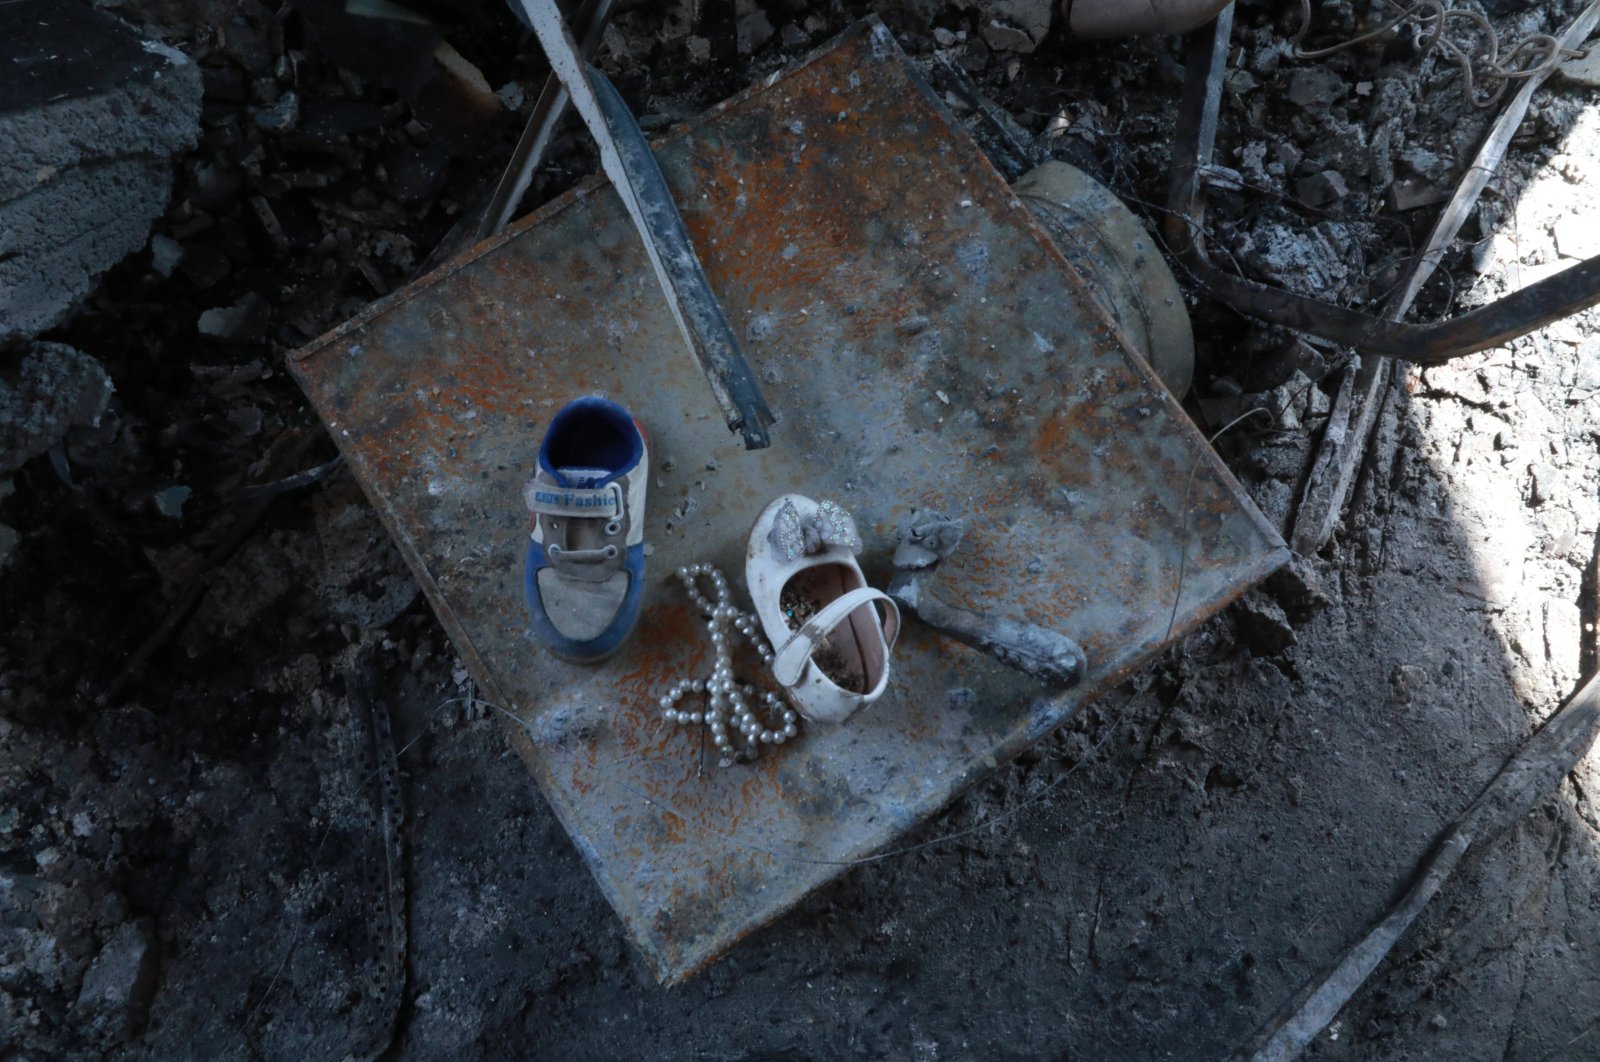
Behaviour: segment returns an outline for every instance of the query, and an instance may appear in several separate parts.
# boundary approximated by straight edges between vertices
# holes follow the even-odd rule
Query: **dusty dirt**
[[[169,278],[145,251],[122,264],[59,339],[101,358],[118,388],[111,415],[0,487],[0,1057],[343,1058],[384,1037],[365,762],[345,678],[356,653],[370,654],[401,745],[410,946],[394,1058],[1223,1058],[1387,908],[1435,837],[1578,682],[1596,606],[1586,593],[1600,508],[1600,311],[1396,384],[1352,505],[1329,548],[1269,582],[910,839],[916,850],[854,868],[681,989],[658,988],[470,681],[361,494],[344,471],[279,497],[244,546],[211,573],[197,612],[117,698],[98,701],[245,505],[232,492],[267,475],[275,438],[306,415],[282,368],[284,352],[400,282],[443,231],[482,165],[439,144],[402,91],[335,69],[299,7],[211,4],[226,17],[202,32],[180,3],[133,5],[208,69],[206,136],[178,165],[179,194],[156,232],[184,249]],[[1240,170],[1243,187],[1214,195],[1215,239],[1246,272],[1355,304],[1375,304],[1437,207],[1391,210],[1384,195],[1395,179],[1451,189],[1486,118],[1464,105],[1449,64],[1419,59],[1406,39],[1308,64],[1282,51],[1296,19],[1275,5],[1244,5],[1217,161]],[[1474,854],[1309,1055],[1327,1059],[1600,1058],[1600,762],[1593,756],[1511,832]],[[990,50],[971,10],[910,2],[880,12],[914,55],[944,46],[1027,131],[1149,212],[1162,195],[1182,54],[1175,40],[1079,45],[1056,30],[1030,55]],[[1422,301],[1426,313],[1478,303],[1560,264],[1595,231],[1600,133],[1592,89],[1555,80],[1544,91],[1468,238]],[[1276,427],[1240,426],[1217,445],[1270,517],[1285,518],[1345,354],[1241,320],[1192,292],[1199,357],[1194,414],[1213,429],[1253,401],[1274,406]],[[786,1],[740,21],[709,11],[672,36],[688,5],[626,11],[601,59],[652,127],[687,116],[841,29],[864,8]],[[484,4],[454,39],[496,86],[543,77],[495,4]],[[569,129],[528,207],[592,167],[581,137]],[[1577,5],[1492,4],[1508,36],[1564,24]],[[204,311],[242,305],[249,319],[228,339],[195,331]],[[256,121],[293,89],[304,108],[298,133]],[[507,113],[485,135],[484,157],[501,158],[518,122]],[[1347,37],[1354,24],[1319,11],[1318,36]],[[256,197],[274,205],[284,240],[262,224]],[[174,516],[172,487],[193,492]]]

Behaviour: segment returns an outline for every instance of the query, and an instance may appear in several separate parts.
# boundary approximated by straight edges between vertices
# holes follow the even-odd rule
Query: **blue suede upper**
[[[645,456],[646,444],[634,420],[624,407],[602,397],[584,397],[567,404],[552,418],[537,456],[541,469],[561,485],[573,488],[594,488],[610,483],[635,470]],[[642,543],[626,547],[623,567],[628,577],[628,587],[614,618],[598,636],[577,642],[561,634],[547,615],[538,586],[538,573],[550,565],[542,545],[530,539],[525,556],[524,595],[529,619],[536,637],[560,656],[577,661],[595,661],[611,655],[631,633],[642,607],[645,559]],[[603,471],[602,475],[573,476],[566,474],[575,469]],[[644,513],[630,513],[631,520],[642,521]],[[648,475],[648,468],[638,474]]]
[[[537,637],[563,657],[579,661],[601,659],[613,653],[630,634],[641,608],[644,584],[644,556],[642,544],[626,549],[625,569],[629,577],[627,592],[612,622],[595,638],[585,641],[575,641],[564,636],[553,626],[543,607],[537,584],[538,571],[549,565],[539,544],[530,540],[526,556],[524,590],[529,619]]]

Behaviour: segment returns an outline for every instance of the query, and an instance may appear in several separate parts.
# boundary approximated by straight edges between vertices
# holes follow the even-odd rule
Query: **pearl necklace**
[[[732,668],[732,640],[726,628],[730,625],[753,645],[763,665],[770,665],[775,654],[760,633],[756,616],[740,612],[729,600],[727,579],[711,564],[699,563],[676,569],[692,603],[708,618],[706,626],[714,652],[714,667],[708,679],[679,680],[659,700],[665,721],[681,725],[705,725],[712,743],[721,753],[721,766],[755,758],[761,744],[781,745],[798,734],[798,716],[776,694],[736,683]],[[690,693],[708,695],[705,709],[698,711],[678,710],[677,703]],[[696,581],[703,575],[710,579],[715,602],[702,593]],[[752,704],[763,704],[768,720],[782,720],[777,726],[763,725]],[[745,746],[737,749],[728,731],[730,720]]]

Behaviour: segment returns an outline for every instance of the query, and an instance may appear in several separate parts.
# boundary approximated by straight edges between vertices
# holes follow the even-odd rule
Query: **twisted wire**
[[[1587,52],[1563,48],[1557,38],[1548,34],[1536,34],[1517,42],[1502,56],[1499,36],[1487,17],[1477,11],[1445,7],[1442,0],[1422,0],[1402,6],[1397,16],[1377,28],[1334,45],[1318,49],[1307,49],[1302,46],[1312,22],[1311,0],[1300,0],[1301,22],[1290,43],[1297,59],[1314,59],[1329,56],[1383,36],[1408,21],[1413,22],[1424,32],[1420,44],[1424,55],[1436,46],[1458,64],[1462,74],[1464,95],[1475,108],[1488,108],[1500,100],[1511,81],[1540,76],[1564,60],[1584,56]],[[1484,46],[1474,55],[1444,35],[1450,20],[1469,22],[1484,37]],[[1473,68],[1475,58],[1485,68],[1489,79],[1497,83],[1493,91],[1484,96],[1478,96]]]

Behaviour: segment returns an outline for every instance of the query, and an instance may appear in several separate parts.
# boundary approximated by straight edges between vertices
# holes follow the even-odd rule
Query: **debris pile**
[[[642,1054],[713,1035],[753,1055],[919,1057],[983,1053],[1226,1056],[1356,939],[1433,844],[1591,668],[1593,535],[1600,518],[1600,458],[1590,438],[1600,391],[1600,310],[1450,366],[1398,372],[1334,534],[1064,730],[971,793],[908,854],[858,867],[683,990],[656,992],[554,815],[537,798],[377,516],[311,423],[283,355],[405,284],[503,165],[548,71],[536,42],[503,4],[407,4],[434,25],[355,17],[333,0],[107,0],[96,7],[129,23],[138,77],[53,103],[86,121],[119,98],[143,117],[50,156],[10,106],[0,116],[0,180],[0,279],[0,383],[0,975],[0,1042],[33,1056],[345,1057],[394,1036],[401,1057]],[[1497,112],[1410,26],[1315,60],[1295,58],[1296,6],[1239,0],[1204,223],[1218,265],[1278,287],[1376,313],[1392,293]],[[1470,1056],[1495,1042],[1534,1058],[1567,1056],[1599,1037],[1600,980],[1578,957],[1600,949],[1593,762],[1556,796],[1466,860],[1313,1049],[1328,1058]],[[1071,163],[1119,193],[1154,235],[1161,223],[1186,55],[1178,40],[1076,41],[1058,5],[1017,0],[909,0],[875,7],[910,53],[966,74],[974,95],[935,78],[943,105],[1032,167],[1045,154]],[[1594,252],[1593,53],[1549,80],[1414,314],[1427,318],[1485,303]],[[1272,521],[1290,525],[1315,447],[1337,422],[1345,349],[1234,315],[1174,265],[1196,327],[1193,415]],[[594,59],[654,135],[801,57],[867,11],[862,1],[619,4]],[[399,849],[367,822],[374,805],[359,710],[366,695],[389,704],[405,806],[406,945],[362,879]],[[572,122],[560,130],[521,207],[534,208],[596,169],[589,141]],[[1482,4],[1503,44],[1561,29],[1584,4]],[[76,240],[61,194],[111,204],[94,179],[125,173],[103,240]],[[1375,28],[1364,9],[1319,4],[1304,48],[1327,48]],[[13,246],[18,209],[56,235]],[[346,686],[360,653],[374,660],[373,690]],[[141,679],[118,680],[154,631]],[[907,321],[908,345],[939,327]],[[403,953],[406,977],[377,965]],[[26,5],[0,3],[0,28]]]

